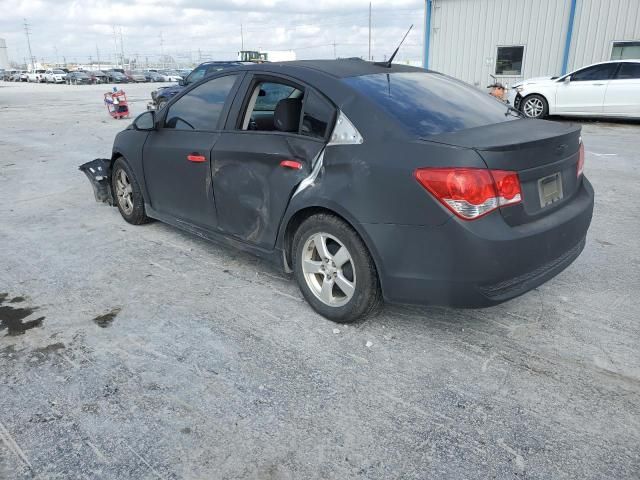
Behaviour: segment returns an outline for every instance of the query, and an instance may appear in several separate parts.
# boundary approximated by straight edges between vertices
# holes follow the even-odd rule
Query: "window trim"
[[[163,113],[157,120],[156,126],[158,130],[167,131],[194,132],[217,133],[223,131],[228,118],[229,113],[237,95],[240,87],[246,75],[246,72],[234,70],[222,70],[219,75],[205,77],[197,82],[190,85],[172,98],[167,106],[163,109]],[[216,129],[212,130],[185,130],[165,127],[166,118],[169,112],[170,108],[182,98],[193,90],[206,83],[229,75],[235,75],[237,78],[226,99],[217,122]]]
[[[494,66],[493,73],[496,76],[507,78],[519,78],[524,76],[525,66],[525,60],[527,45],[523,43],[523,44],[501,44],[496,45],[496,54]],[[498,53],[498,48],[511,48],[514,47],[522,47],[522,56],[520,74],[501,74],[497,73]]]
[[[262,81],[270,81],[278,83],[284,83],[304,91],[303,99],[303,106],[301,113],[304,111],[304,103],[308,91],[313,90],[328,101],[339,112],[339,107],[328,97],[316,88],[298,78],[267,70],[260,71],[247,71],[245,76],[236,93],[235,99],[229,110],[226,122],[223,128],[224,131],[236,134],[252,134],[271,135],[291,137],[299,139],[304,139],[324,144],[328,143],[337,115],[333,119],[334,122],[328,130],[326,137],[323,139],[306,135],[300,133],[303,117],[301,114],[298,132],[264,131],[242,130],[241,126],[243,115],[247,108],[246,102],[250,99],[251,93],[255,80]]]

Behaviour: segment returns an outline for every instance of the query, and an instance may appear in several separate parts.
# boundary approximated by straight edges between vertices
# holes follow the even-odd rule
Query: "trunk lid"
[[[489,169],[505,170],[518,172],[522,191],[522,203],[501,208],[502,215],[509,224],[516,225],[535,220],[552,212],[571,199],[579,188],[581,179],[577,177],[577,168],[581,127],[573,124],[531,119],[525,119],[474,128],[430,137],[429,141],[473,149],[480,155]]]

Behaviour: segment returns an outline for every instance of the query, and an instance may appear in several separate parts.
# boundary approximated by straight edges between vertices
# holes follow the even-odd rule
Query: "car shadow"
[[[594,124],[602,124],[625,125],[640,125],[640,119],[633,119],[611,118],[595,118],[573,117],[566,117],[553,115],[548,117],[548,120],[566,123]]]
[[[379,324],[401,323],[424,332],[437,330],[448,331],[452,329],[491,330],[495,327],[505,332],[517,328],[523,324],[530,324],[539,321],[543,311],[545,302],[543,295],[537,288],[525,295],[496,306],[476,309],[467,309],[438,306],[427,306],[384,303],[377,314],[349,324],[357,329],[362,329]],[[285,273],[282,269],[268,261],[228,245],[205,239],[161,222],[155,222],[156,226],[172,236],[188,250],[190,244],[200,251],[195,254],[209,256],[213,262],[221,264],[221,270],[227,273],[238,273],[242,276],[256,273],[269,277],[270,281],[277,280],[283,287],[292,289],[291,294],[303,299],[293,275]],[[234,267],[245,272],[233,272]],[[312,306],[308,305],[309,312],[313,312]],[[184,254],[190,256],[186,250]]]

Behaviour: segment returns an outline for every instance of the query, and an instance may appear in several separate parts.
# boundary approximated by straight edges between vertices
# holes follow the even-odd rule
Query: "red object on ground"
[[[129,111],[127,99],[125,92],[121,90],[114,92],[108,92],[104,94],[104,102],[106,106],[107,110],[112,117],[116,119],[124,118],[124,117],[128,118],[130,113]]]

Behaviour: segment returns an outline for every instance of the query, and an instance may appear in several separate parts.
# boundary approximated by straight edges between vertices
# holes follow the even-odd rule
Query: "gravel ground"
[[[640,477],[640,340],[638,295],[640,291],[640,225],[633,202],[640,191],[639,124],[589,122],[583,125],[587,174],[596,189],[596,209],[585,251],[571,267],[550,282],[520,298],[497,307],[480,310],[387,306],[377,318],[351,326],[337,326],[314,313],[302,298],[293,280],[258,259],[202,240],[157,222],[139,228],[123,222],[117,210],[95,202],[89,183],[77,166],[93,158],[109,156],[114,134],[128,123],[109,118],[102,103],[103,87],[0,83],[0,321],[0,478],[201,479],[391,479],[483,479],[494,478],[565,479],[636,479]],[[143,112],[152,85],[126,86],[135,113]]]

